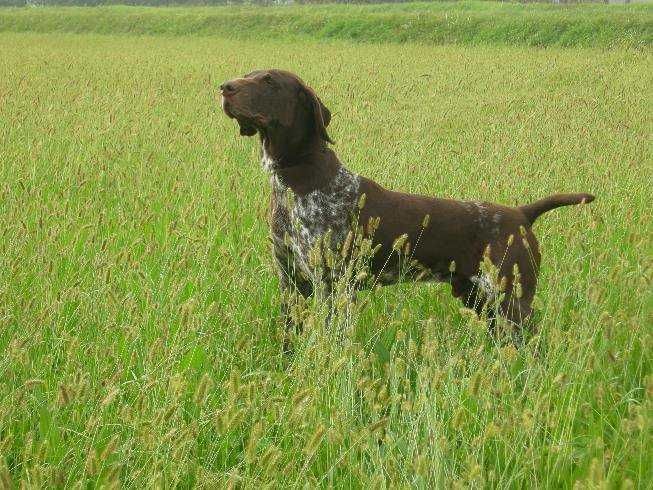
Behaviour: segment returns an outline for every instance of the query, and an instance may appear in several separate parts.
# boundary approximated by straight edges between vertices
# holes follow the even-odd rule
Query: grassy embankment
[[[559,6],[547,4],[519,4],[466,1],[352,6],[340,5],[270,7],[157,8],[132,7],[72,8],[55,7],[0,10],[0,30],[22,31],[121,34],[211,35],[253,39],[335,39],[378,42],[416,42],[432,44],[497,44],[539,46],[582,46],[586,47],[635,46],[650,46],[653,42],[653,6],[647,4],[623,5],[579,5]]]

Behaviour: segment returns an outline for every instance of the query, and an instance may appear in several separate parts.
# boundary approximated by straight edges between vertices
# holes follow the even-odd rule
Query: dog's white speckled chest
[[[272,172],[271,181],[273,196],[272,221],[272,236],[278,261],[285,260],[288,264],[299,270],[308,278],[312,278],[312,272],[310,268],[309,254],[317,239],[321,237],[331,229],[332,235],[331,246],[336,246],[344,241],[351,226],[351,220],[359,198],[360,177],[341,166],[334,177],[323,186],[305,195],[292,195],[288,187]]]

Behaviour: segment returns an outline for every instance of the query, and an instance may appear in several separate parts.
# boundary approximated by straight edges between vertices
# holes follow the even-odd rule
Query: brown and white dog
[[[479,267],[486,255],[496,265],[504,294],[497,311],[512,323],[520,324],[530,316],[541,256],[531,226],[541,214],[560,206],[592,202],[594,196],[587,194],[557,194],[525,206],[511,207],[484,202],[467,202],[408,194],[385,189],[376,183],[345,168],[327,144],[332,142],[326,130],[332,115],[313,90],[294,74],[279,69],[253,72],[221,84],[222,107],[226,115],[238,122],[241,135],[250,136],[259,133],[263,166],[270,174],[272,187],[271,212],[271,231],[282,289],[294,288],[305,297],[310,296],[315,288],[308,254],[317,241],[330,229],[334,245],[344,241],[356,216],[360,226],[366,226],[371,218],[381,218],[372,240],[380,248],[371,260],[370,271],[382,285],[399,281],[400,258],[392,245],[403,234],[413,246],[412,256],[428,274],[420,274],[420,279],[442,280],[451,284],[452,294],[479,313],[493,293],[493,285]],[[365,205],[358,210],[359,200],[364,193]],[[516,283],[516,273],[521,290],[513,294]],[[290,189],[295,197],[291,200],[286,199]],[[427,214],[428,226],[423,226]]]

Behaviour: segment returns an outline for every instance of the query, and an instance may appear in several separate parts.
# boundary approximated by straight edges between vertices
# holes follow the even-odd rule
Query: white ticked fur
[[[262,153],[261,164],[263,168],[266,172],[270,173],[274,172],[277,164],[275,160],[266,152],[265,145],[262,145]]]
[[[301,196],[295,195],[289,198],[291,191],[275,173],[276,163],[263,151],[262,164],[265,169],[271,172],[271,183],[274,196],[273,220],[279,225],[274,233],[273,240],[278,251],[282,251],[287,261],[307,277],[312,277],[313,273],[309,265],[309,254],[318,239],[322,237],[331,229],[332,237],[331,248],[343,243],[351,227],[351,220],[359,199],[360,177],[341,166],[332,179],[321,187]],[[291,243],[285,243],[284,238],[286,234]]]
[[[497,286],[493,283],[492,279],[486,274],[482,273],[482,274],[471,276],[470,279],[485,296],[487,300],[492,301],[496,299],[498,295],[498,290]]]

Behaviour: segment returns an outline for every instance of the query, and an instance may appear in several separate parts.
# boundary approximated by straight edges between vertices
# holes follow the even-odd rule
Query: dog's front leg
[[[293,302],[297,300],[297,295],[308,299],[313,293],[313,287],[311,282],[301,277],[296,271],[291,260],[291,256],[287,250],[281,250],[275,249],[275,255],[279,278],[281,297],[281,312],[284,325],[284,331],[283,350],[284,354],[289,354],[293,352],[292,339],[293,335],[301,333],[302,329],[301,321],[296,321],[293,317],[291,309]]]
[[[285,285],[282,281],[282,303],[281,308],[284,324],[284,333],[283,350],[284,354],[291,354],[293,350],[292,341],[293,336],[302,332],[303,326],[301,320],[296,320],[293,316],[291,310],[292,302],[296,300],[298,293],[302,298],[307,298],[311,296],[313,290],[310,282],[302,280],[287,280]]]

